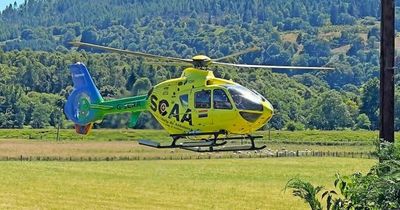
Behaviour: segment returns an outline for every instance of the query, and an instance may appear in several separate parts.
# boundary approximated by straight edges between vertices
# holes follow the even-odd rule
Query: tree
[[[339,93],[335,91],[329,91],[321,95],[321,98],[314,108],[312,109],[315,110],[309,119],[309,123],[319,129],[324,129],[331,130],[350,126],[354,123],[348,110],[346,105],[343,101]]]
[[[263,53],[263,58],[265,63],[279,65],[288,65],[290,56],[288,52],[287,52],[280,46],[276,44],[271,44]]]
[[[312,66],[322,66],[326,64],[328,60],[328,58],[331,54],[331,52],[329,44],[326,40],[314,39],[308,39],[308,40],[304,42],[304,53],[309,55],[310,57],[308,60],[308,64]]]
[[[365,129],[369,130],[371,125],[371,123],[367,115],[363,113],[358,116],[356,122],[357,120],[356,127],[358,129]]]
[[[345,13],[340,13],[342,14],[339,14],[338,20],[338,24],[341,25],[351,25],[355,23],[356,19],[350,15]]]
[[[50,113],[51,113],[49,106],[45,104],[36,104],[33,110],[32,115],[32,120],[29,124],[33,127],[31,128],[44,128],[48,125],[50,117]]]
[[[339,14],[337,5],[332,5],[331,9],[330,10],[330,19],[332,24],[337,25],[338,25],[339,21],[338,14],[338,12]]]
[[[310,22],[311,26],[318,27],[320,27],[324,25],[329,21],[328,19],[329,17],[325,14],[319,12],[321,11],[313,11],[315,12],[311,13],[310,18]]]
[[[82,32],[82,36],[81,41],[84,42],[96,44],[97,42],[98,37],[97,34],[96,30],[93,28],[89,28],[87,29]]]
[[[288,122],[286,126],[287,130],[292,131],[300,130],[304,130],[305,126],[301,123],[297,122],[290,121],[292,122]]]
[[[379,80],[376,78],[369,80],[366,84],[362,86],[362,91],[360,112],[366,114],[367,116],[371,122],[371,129],[376,129],[378,128],[379,100]]]
[[[326,40],[314,39],[308,39],[304,44],[304,51],[311,56],[316,57],[327,57],[331,54],[329,44]]]
[[[22,31],[21,34],[21,38],[25,40],[29,40],[34,39],[34,32],[30,29],[26,29]]]
[[[68,30],[63,36],[62,41],[64,46],[66,47],[70,47],[72,45],[68,44],[72,41],[75,41],[73,40],[77,37],[75,37],[75,33],[72,31]]]
[[[137,80],[136,81],[133,86],[132,90],[132,94],[134,95],[147,94],[148,91],[150,90],[152,86],[150,80],[147,78],[141,78]]]
[[[17,128],[21,128],[19,129],[23,128],[23,127],[25,120],[25,113],[22,110],[18,111],[15,115],[15,121],[13,125],[13,127]]]
[[[364,42],[362,38],[358,37],[357,39],[352,41],[351,47],[347,53],[347,55],[352,56],[356,55],[358,51],[362,50],[364,47]]]
[[[378,39],[379,41],[380,37],[380,29],[377,27],[373,27],[368,33],[368,39],[372,37],[374,37]]]

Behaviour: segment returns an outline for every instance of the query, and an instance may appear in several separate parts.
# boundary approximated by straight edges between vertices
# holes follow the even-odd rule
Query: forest
[[[142,0],[26,0],[22,5],[10,4],[0,15],[0,128],[42,128],[60,125],[65,128],[73,126],[64,117],[62,107],[72,87],[68,66],[76,62],[84,62],[87,66],[104,98],[117,98],[146,93],[154,85],[164,80],[180,76],[183,67],[169,66],[129,56],[73,47],[68,42],[76,40],[118,48],[161,55],[186,58],[202,53],[216,59],[256,45],[261,50],[240,56],[230,61],[250,64],[324,66],[334,67],[335,71],[287,71],[272,69],[213,68],[215,75],[257,90],[271,102],[277,112],[265,128],[293,130],[318,129],[326,130],[345,129],[363,129],[374,130],[378,128],[379,66],[380,16],[380,0],[358,0],[288,0],[284,2],[276,0],[253,0],[236,2],[227,0],[172,0],[168,1]],[[129,115],[108,116],[98,127],[123,128],[128,126]],[[135,128],[161,128],[149,113],[143,113]],[[396,106],[395,129],[400,130],[400,107]],[[400,102],[400,91],[396,91],[396,102]],[[396,28],[400,28],[398,20]]]

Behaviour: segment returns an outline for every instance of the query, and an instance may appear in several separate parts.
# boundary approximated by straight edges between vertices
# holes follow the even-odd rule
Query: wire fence
[[[296,151],[281,151],[253,152],[246,152],[224,153],[200,153],[176,155],[156,156],[143,156],[139,155],[117,156],[27,156],[23,155],[15,156],[0,156],[0,161],[127,161],[136,160],[134,161],[143,160],[183,160],[206,159],[223,159],[246,158],[274,158],[297,157],[336,157],[359,158],[375,158],[372,152],[354,152],[332,151],[302,151],[298,150]]]

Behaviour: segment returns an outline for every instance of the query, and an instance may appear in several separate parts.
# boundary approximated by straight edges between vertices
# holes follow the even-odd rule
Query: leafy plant
[[[380,161],[377,165],[373,166],[365,176],[360,173],[355,173],[350,176],[342,176],[338,173],[334,182],[335,190],[327,190],[321,194],[321,200],[326,200],[326,209],[331,210],[354,209],[352,210],[369,209],[400,209],[400,148],[396,147],[390,143],[385,142],[380,144],[376,154]],[[317,194],[322,190],[321,186],[314,187],[311,183],[296,178],[289,180],[285,188],[293,188],[293,195],[301,198],[306,202],[310,204],[311,209],[322,209],[321,205],[321,201],[317,199]]]
[[[293,189],[293,195],[302,198],[305,202],[309,204],[310,208],[313,210],[322,210],[322,207],[320,202],[317,198],[317,194],[323,189],[323,186],[318,186],[314,187],[311,183],[303,181],[297,178],[292,178],[294,179],[289,180],[285,188],[285,191],[288,187],[289,188]]]

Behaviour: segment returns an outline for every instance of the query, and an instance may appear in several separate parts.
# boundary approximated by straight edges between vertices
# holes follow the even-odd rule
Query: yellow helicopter
[[[212,59],[203,55],[198,55],[190,59],[175,58],[112,48],[98,45],[75,41],[70,43],[78,47],[89,47],[119,53],[171,62],[188,63],[194,66],[184,69],[180,78],[171,79],[157,84],[145,95],[136,96],[120,99],[104,100],[101,96],[84,64],[77,63],[70,66],[74,88],[65,104],[64,111],[68,119],[75,123],[76,132],[80,134],[87,134],[92,127],[93,123],[103,119],[105,115],[128,112],[132,114],[131,123],[136,124],[141,111],[149,111],[161,125],[172,137],[172,143],[168,145],[161,145],[157,142],[149,140],[139,140],[139,144],[157,148],[180,148],[198,152],[236,151],[249,150],[260,150],[267,146],[256,146],[254,140],[263,137],[250,135],[266,124],[273,115],[274,111],[270,102],[255,90],[251,90],[232,81],[215,77],[209,67],[213,65],[253,68],[307,69],[320,70],[329,70],[333,68],[322,67],[276,66],[225,63],[221,61],[231,57],[257,50],[257,48],[250,48],[234,54],[217,59]],[[224,145],[230,140],[239,140],[245,139],[250,140],[250,145],[243,146],[239,145],[227,147]],[[197,137],[195,141],[185,141],[178,143],[179,139],[187,139]]]

